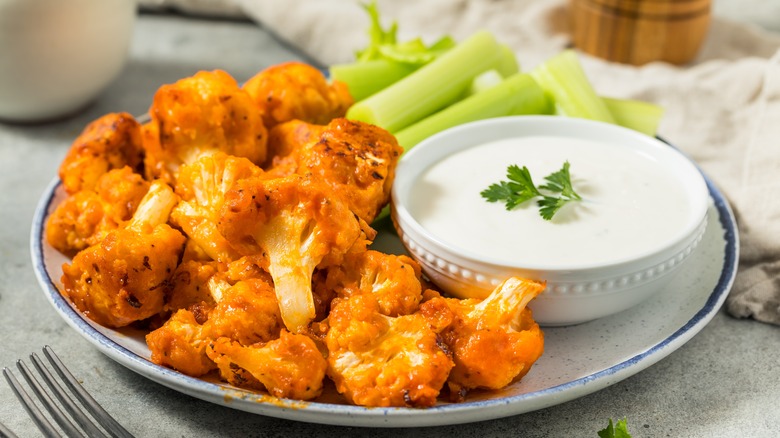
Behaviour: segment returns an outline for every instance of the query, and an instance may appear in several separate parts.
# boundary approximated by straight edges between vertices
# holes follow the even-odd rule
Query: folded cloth
[[[693,158],[724,192],[737,213],[741,244],[740,268],[726,306],[730,314],[780,325],[780,197],[774,195],[780,191],[780,148],[776,139],[780,138],[780,36],[746,25],[715,17],[706,41],[696,60],[685,67],[658,62],[639,67],[615,64],[582,54],[583,67],[600,95],[638,99],[660,104],[666,111],[658,133]],[[480,29],[488,29],[501,41],[514,49],[522,68],[528,70],[570,45],[566,0],[396,0],[379,2],[383,19],[399,21],[399,40],[420,36],[429,41],[447,33],[459,40]],[[218,0],[240,6],[245,14],[326,65],[353,60],[355,51],[367,44],[368,18],[357,0]]]

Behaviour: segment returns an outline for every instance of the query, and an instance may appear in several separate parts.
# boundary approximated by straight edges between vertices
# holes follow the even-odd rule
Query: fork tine
[[[52,417],[60,426],[65,432],[66,436],[79,436],[81,433],[60,409],[46,392],[27,366],[22,360],[18,360],[17,365],[22,375],[45,408],[48,410]]]
[[[48,437],[62,437],[60,435],[37,407],[33,401],[23,388],[20,383],[8,368],[4,368],[3,373],[6,379],[16,396],[22,403],[22,404],[41,432]]]
[[[64,408],[70,413],[72,418],[79,424],[89,437],[103,438],[108,436],[97,428],[93,423],[73,401],[55,379],[51,373],[38,356],[39,355],[33,353],[30,357],[35,367],[46,383],[61,403]],[[63,426],[67,434],[77,436],[82,434],[71,424],[74,430],[68,430]],[[53,413],[55,420],[59,422],[58,417]]]
[[[90,412],[97,421],[113,436],[117,438],[133,438],[135,437],[116,421],[108,412],[103,409],[79,383],[66,367],[50,346],[46,345],[43,349],[44,354],[62,379]]]
[[[1,422],[0,424],[0,438],[17,438],[15,434],[3,424]]]

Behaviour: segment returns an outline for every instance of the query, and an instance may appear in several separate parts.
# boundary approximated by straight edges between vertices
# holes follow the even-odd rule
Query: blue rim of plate
[[[334,425],[385,427],[410,427],[448,425],[493,419],[521,414],[559,404],[591,393],[618,382],[644,369],[662,359],[689,340],[714,317],[732,286],[737,271],[739,243],[734,215],[726,199],[707,175],[699,167],[717,211],[725,239],[724,259],[719,280],[702,308],[681,327],[669,336],[649,347],[644,351],[608,368],[577,379],[541,390],[508,397],[451,404],[441,404],[425,409],[403,408],[366,408],[357,406],[281,399],[232,388],[198,379],[155,364],[122,346],[96,329],[60,294],[46,268],[44,257],[44,227],[52,202],[61,183],[57,177],[49,184],[38,204],[33,219],[31,234],[31,257],[36,276],[53,307],[68,323],[103,353],[128,368],[160,384],[201,399],[252,413],[291,420]]]

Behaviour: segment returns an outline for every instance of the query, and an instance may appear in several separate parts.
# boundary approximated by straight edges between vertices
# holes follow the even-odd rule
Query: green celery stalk
[[[504,79],[501,75],[497,70],[489,70],[482,73],[474,78],[469,89],[468,94],[471,95],[478,93],[501,83]]]
[[[404,43],[388,44],[383,44],[378,47],[378,51],[382,58],[392,61],[419,66],[426,64],[456,45],[450,37],[445,36],[429,47],[425,46],[421,38],[417,38]]]
[[[384,89],[353,105],[347,112],[347,118],[377,125],[393,133],[398,131],[454,102],[464,96],[474,77],[487,70],[497,68],[505,64],[507,55],[490,32],[482,31],[476,33],[456,46],[404,78]]]
[[[530,75],[523,73],[518,73],[495,85],[455,103],[428,117],[414,124],[403,129],[396,134],[396,138],[401,146],[408,150],[426,138],[441,131],[460,124],[499,116],[530,114],[551,114],[553,109],[551,103],[541,88]]]
[[[601,97],[603,101],[615,120],[617,124],[654,137],[656,133],[664,112],[663,108],[654,104],[642,101]]]
[[[334,65],[329,68],[331,78],[345,83],[355,101],[359,101],[385,88],[410,74],[418,68],[414,65],[395,62],[384,59],[377,59],[368,61]]]
[[[534,77],[540,85],[553,99],[558,109],[566,116],[597,120],[614,124],[615,120],[605,104],[596,94],[585,74],[574,51],[569,49],[553,57],[537,67],[532,73]]]
[[[498,61],[498,62],[494,68],[502,77],[506,78],[520,71],[520,68],[514,52],[507,44],[500,44],[501,56]]]

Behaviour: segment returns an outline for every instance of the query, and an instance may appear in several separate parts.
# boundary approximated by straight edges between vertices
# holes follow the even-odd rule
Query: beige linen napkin
[[[780,197],[780,147],[780,37],[749,26],[715,18],[706,41],[695,63],[681,67],[656,62],[639,68],[607,62],[585,55],[581,56],[585,71],[599,93],[608,96],[646,100],[663,106],[666,111],[659,133],[694,159],[724,192],[737,212],[741,243],[740,269],[727,302],[727,310],[736,317],[749,317],[780,325]],[[522,69],[529,70],[568,45],[566,1],[562,0],[380,0],[380,9],[385,22],[398,20],[400,40],[420,36],[430,40],[447,33],[460,40],[480,29],[488,29],[515,50]],[[366,45],[368,18],[356,0],[214,0],[239,5],[246,14],[326,65],[351,61],[355,50]]]

